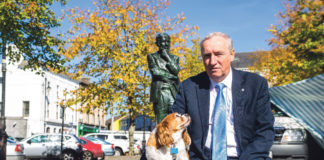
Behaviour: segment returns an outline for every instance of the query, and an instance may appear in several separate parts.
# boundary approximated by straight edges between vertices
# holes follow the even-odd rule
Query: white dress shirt
[[[225,86],[223,90],[224,98],[225,96],[226,108],[226,126],[227,146],[227,156],[234,157],[238,157],[240,153],[240,151],[235,134],[234,127],[233,111],[232,98],[232,70],[230,70],[230,72],[225,79],[221,82],[219,83],[223,83]],[[209,121],[209,125],[207,137],[205,145],[206,147],[211,148],[212,134],[211,136],[212,122],[212,115],[214,108],[217,95],[216,82],[209,78],[211,83],[209,93],[210,91],[210,98]]]

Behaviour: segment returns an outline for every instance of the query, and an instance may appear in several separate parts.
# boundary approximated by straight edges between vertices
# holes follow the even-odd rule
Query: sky
[[[283,4],[283,0],[170,0],[171,4],[166,11],[166,14],[171,17],[181,13],[186,17],[185,24],[194,25],[198,26],[200,28],[197,32],[199,37],[204,37],[213,32],[223,32],[229,35],[233,39],[234,47],[236,52],[252,52],[258,50],[271,50],[266,40],[270,39],[273,36],[266,30],[273,24],[278,24],[278,20],[277,16],[279,12],[284,10]],[[59,13],[62,9],[78,7],[82,9],[91,9],[92,4],[92,0],[69,0],[66,6],[63,8],[59,5],[53,5],[55,12]],[[68,23],[63,22],[63,25]]]

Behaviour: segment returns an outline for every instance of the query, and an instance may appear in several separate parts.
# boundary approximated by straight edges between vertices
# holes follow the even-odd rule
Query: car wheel
[[[117,148],[115,148],[115,156],[121,156],[123,153],[121,149]]]
[[[62,156],[62,159],[65,160],[75,160],[76,158],[74,153],[69,151],[68,152],[64,152]]]
[[[85,151],[83,154],[83,160],[92,160],[93,158],[93,156],[91,152],[89,151]]]

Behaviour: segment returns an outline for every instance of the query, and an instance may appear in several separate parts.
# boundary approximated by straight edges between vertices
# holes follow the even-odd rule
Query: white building
[[[79,82],[71,80],[66,77],[46,71],[43,76],[35,74],[35,73],[28,70],[21,70],[23,63],[16,65],[7,65],[6,84],[6,96],[5,113],[7,129],[6,129],[8,136],[19,137],[27,137],[33,134],[46,132],[53,133],[57,133],[61,132],[62,120],[60,116],[61,106],[59,106],[59,102],[64,99],[68,99],[70,97],[64,97],[63,94],[64,90],[69,91],[79,87]],[[76,104],[70,108],[66,108],[65,113],[65,121],[64,132],[77,134],[78,116],[79,115],[76,110]],[[2,95],[2,91],[0,88],[0,94]]]
[[[60,105],[60,101],[71,98],[68,95],[64,97],[64,91],[68,91],[73,90],[81,86],[86,86],[86,83],[72,80],[65,76],[53,73],[49,71],[44,71],[43,77],[29,70],[23,70],[22,68],[28,62],[24,61],[14,64],[7,65],[6,82],[6,99],[5,103],[6,131],[9,136],[21,138],[25,138],[37,133],[60,133],[62,129],[62,120],[61,116],[62,108]],[[76,109],[80,109],[80,105],[73,105],[65,109],[64,120],[64,133],[71,133],[79,135],[79,132],[85,133],[90,132],[97,131],[99,127],[103,129],[105,128],[105,112],[104,108],[98,109],[92,109],[90,113],[81,113]],[[0,95],[2,94],[2,82],[0,79]],[[0,73],[0,77],[2,77],[2,73]],[[2,101],[0,96],[0,103]]]

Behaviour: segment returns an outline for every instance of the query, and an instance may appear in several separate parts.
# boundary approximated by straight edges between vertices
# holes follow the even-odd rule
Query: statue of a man
[[[157,123],[161,122],[166,115],[168,114],[170,109],[174,102],[179,86],[180,80],[179,82],[178,73],[180,70],[179,61],[179,57],[169,53],[170,47],[170,38],[168,34],[164,33],[157,35],[156,40],[156,45],[160,48],[156,53],[150,54],[147,57],[149,69],[152,76],[152,79],[150,95],[150,100],[153,104],[154,112],[156,117]]]

